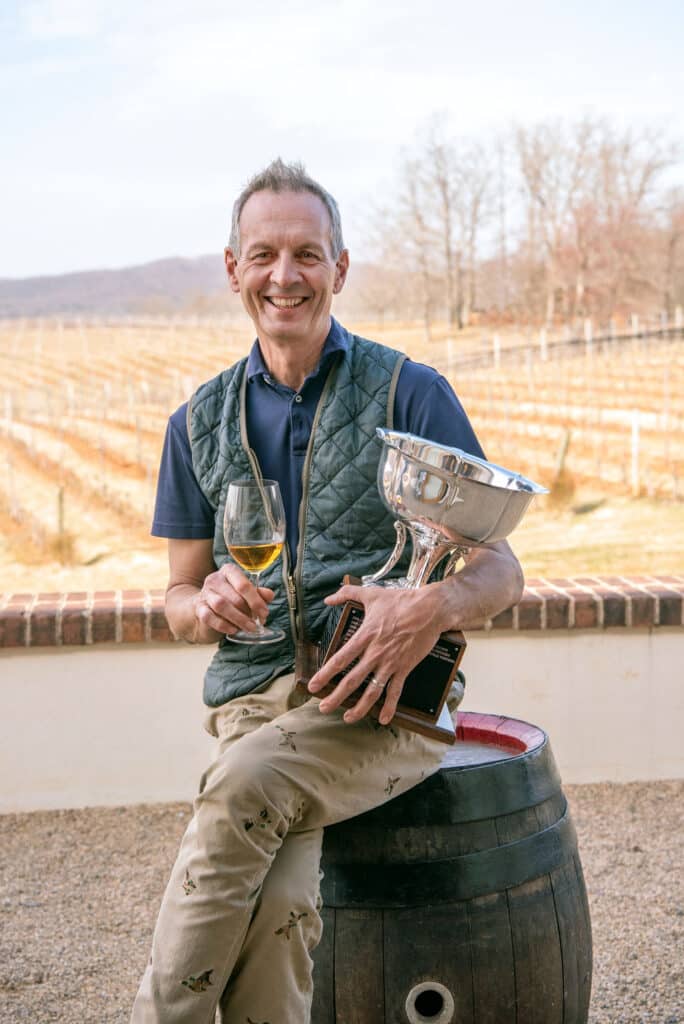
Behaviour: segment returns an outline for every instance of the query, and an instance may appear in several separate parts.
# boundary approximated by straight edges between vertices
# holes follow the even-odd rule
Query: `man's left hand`
[[[372,674],[373,678],[356,704],[345,712],[344,721],[351,723],[360,720],[377,701],[384,697],[384,704],[378,720],[387,725],[395,713],[406,678],[412,670],[429,652],[446,626],[444,620],[444,602],[440,593],[441,585],[437,583],[413,590],[379,587],[344,586],[335,594],[325,599],[328,605],[339,605],[352,600],[364,605],[364,619],[357,631],[309,681],[309,691],[315,694],[358,657],[358,663],[343,678],[332,692],[321,701],[320,710],[325,713],[333,711]]]

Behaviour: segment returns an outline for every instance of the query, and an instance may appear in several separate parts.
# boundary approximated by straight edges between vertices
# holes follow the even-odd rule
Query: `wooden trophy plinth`
[[[456,738],[455,729],[446,702],[447,697],[465,650],[466,641],[462,631],[450,631],[442,634],[430,652],[411,672],[406,679],[399,704],[391,723],[452,745]],[[351,600],[343,605],[332,607],[322,639],[318,644],[298,644],[295,669],[296,684],[308,691],[307,684],[316,671],[340,649],[360,627],[364,614],[363,604]],[[321,698],[331,693],[349,670],[356,664],[356,660],[314,696]],[[346,707],[354,706],[371,680],[370,675],[342,704]],[[372,706],[368,713],[377,720],[384,703],[383,695]],[[357,584],[361,582],[352,577],[345,577],[344,584]]]

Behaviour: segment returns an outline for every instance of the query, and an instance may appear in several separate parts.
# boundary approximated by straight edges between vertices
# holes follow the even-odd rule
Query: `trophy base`
[[[442,634],[430,653],[414,668],[405,681],[401,699],[391,723],[452,745],[456,740],[455,730],[446,701],[466,646],[465,638],[459,630]],[[327,660],[335,654],[358,629],[363,619],[365,609],[359,602],[350,601],[341,606],[332,608],[324,635],[319,644],[300,644],[297,649],[295,675],[297,685],[307,690],[309,680]],[[339,674],[315,695],[319,699],[331,693],[354,663],[344,672]],[[370,680],[370,676],[342,703],[346,708],[355,705]],[[381,698],[373,704],[368,714],[377,720],[384,702]]]

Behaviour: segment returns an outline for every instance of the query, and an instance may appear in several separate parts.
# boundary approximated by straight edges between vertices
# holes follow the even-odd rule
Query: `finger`
[[[368,597],[368,588],[352,585],[344,585],[338,591],[324,599],[325,603],[329,605],[338,605],[353,600],[363,603],[362,598]]]
[[[246,606],[243,610],[253,619],[265,620],[268,614],[268,605],[258,589],[247,577],[244,573],[235,566],[226,563],[221,570],[221,575]],[[237,601],[238,607],[241,601]]]
[[[367,642],[360,633],[356,633],[313,675],[308,685],[309,692],[315,693],[326,685],[355,660],[363,655]],[[370,671],[370,666],[367,667],[366,674]]]
[[[253,631],[256,624],[248,609],[244,611],[221,595],[217,597],[216,593],[211,590],[206,593],[201,592],[196,607],[196,613],[201,622],[220,632],[233,633],[240,629]]]
[[[387,683],[373,673],[361,696],[352,708],[348,709],[344,714],[344,722],[351,723],[358,721],[368,713],[375,703],[383,697]]]
[[[325,696],[320,705],[320,710],[324,713],[334,710],[357,689],[371,673],[372,669],[370,662],[366,661],[358,664],[342,677],[333,691]]]
[[[386,690],[384,704],[379,716],[379,720],[382,725],[388,725],[391,721],[396,711],[402,692],[406,677],[405,675],[395,675]]]

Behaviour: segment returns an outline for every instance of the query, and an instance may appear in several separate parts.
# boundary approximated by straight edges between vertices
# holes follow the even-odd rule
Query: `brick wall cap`
[[[487,632],[507,630],[540,633],[549,631],[611,628],[626,629],[672,627],[684,628],[684,575],[670,574],[658,576],[583,576],[555,578],[531,578],[518,605],[489,620],[482,626]],[[104,643],[142,643],[175,642],[163,615],[164,590],[127,589],[91,592],[0,594],[0,648],[94,645]]]

